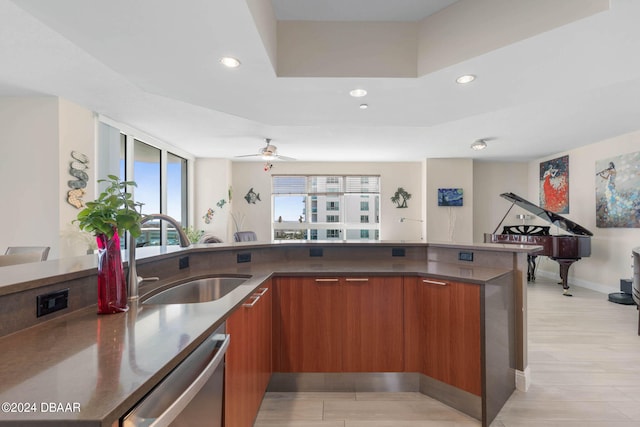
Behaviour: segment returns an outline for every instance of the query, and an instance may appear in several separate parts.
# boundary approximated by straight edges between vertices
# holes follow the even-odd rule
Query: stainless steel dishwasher
[[[180,427],[206,426],[217,427],[222,425],[224,362],[224,357],[229,344],[230,336],[225,334],[224,323],[168,375],[126,415],[122,419],[121,426],[126,427],[138,426],[151,427],[161,427],[165,426]]]

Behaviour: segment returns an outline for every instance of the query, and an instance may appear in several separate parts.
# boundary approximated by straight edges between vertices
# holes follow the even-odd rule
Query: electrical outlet
[[[309,252],[309,256],[312,257],[323,257],[323,248],[310,248]]]
[[[392,248],[392,256],[395,257],[404,257],[405,255],[405,248]]]
[[[251,253],[238,253],[237,256],[237,263],[246,263],[251,262]]]
[[[37,298],[37,318],[63,309],[68,307],[68,301],[69,289],[62,290],[46,294],[38,295]]]
[[[473,260],[473,252],[459,252],[458,259],[458,260],[463,261],[467,261],[472,262]]]
[[[179,269],[184,269],[189,267],[189,256],[186,256],[179,258]]]

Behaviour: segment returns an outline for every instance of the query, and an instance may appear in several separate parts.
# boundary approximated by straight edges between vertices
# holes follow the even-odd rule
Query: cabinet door
[[[422,341],[421,346],[424,357],[423,373],[433,378],[477,395],[481,395],[481,360],[480,329],[481,325],[480,306],[480,285],[453,282],[436,279],[423,278],[420,296],[421,305]]]
[[[453,334],[451,342],[451,384],[457,387],[479,396],[481,395],[481,379],[482,375],[481,366],[482,362],[481,351],[481,331],[480,294],[480,285],[453,282],[451,293],[452,300],[451,310],[451,330]]]
[[[404,348],[405,372],[423,372],[423,363],[424,357],[422,353],[423,349],[422,341],[423,327],[421,304],[422,279],[417,277],[403,277],[404,299]]]
[[[228,318],[226,323],[227,331],[231,336],[230,344],[226,354],[225,381],[225,425],[229,427],[248,427],[252,426],[258,411],[272,371],[271,355],[271,340],[272,298],[269,282],[262,287]]]
[[[451,283],[435,279],[423,278],[420,292],[421,310],[421,324],[422,352],[424,359],[423,374],[451,385],[451,347],[450,342],[452,335],[451,314],[450,310],[451,302]]]
[[[275,370],[279,372],[340,372],[342,368],[342,318],[344,311],[343,289],[338,278],[288,277],[276,278],[276,308],[274,314],[278,332],[278,347],[276,351]]]
[[[347,277],[343,279],[344,285],[345,302],[343,338],[343,372],[399,372],[404,370],[403,297],[402,277]]]
[[[258,358],[256,367],[258,375],[257,388],[256,390],[258,402],[258,407],[261,402],[267,387],[273,371],[272,362],[272,302],[273,291],[270,281],[261,286],[259,292],[261,295],[260,299],[255,308],[257,312],[255,317],[256,323],[255,328],[259,335],[255,338],[258,349]]]
[[[249,409],[247,396],[251,395],[250,386],[250,354],[251,350],[249,333],[250,329],[250,320],[249,311],[241,307],[232,313],[226,322],[227,333],[231,335],[229,346],[225,358],[225,393],[224,397],[225,407],[224,413],[225,427],[250,427],[253,422]]]

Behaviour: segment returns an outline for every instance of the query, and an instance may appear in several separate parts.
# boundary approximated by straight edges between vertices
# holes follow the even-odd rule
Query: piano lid
[[[566,231],[578,235],[591,236],[594,234],[583,227],[560,215],[544,209],[532,203],[513,193],[502,193],[500,196],[522,208],[532,213],[546,221],[551,223]]]

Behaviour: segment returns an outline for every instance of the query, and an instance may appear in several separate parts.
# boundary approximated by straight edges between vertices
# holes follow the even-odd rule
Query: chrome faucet
[[[159,280],[159,277],[142,278],[137,275],[136,262],[136,258],[135,254],[136,250],[136,240],[129,233],[129,243],[128,252],[129,256],[128,261],[128,300],[137,300],[139,296],[138,293],[138,289],[140,284],[145,281],[150,281]],[[181,247],[188,247],[190,243],[189,239],[177,220],[165,214],[152,214],[148,215],[145,215],[140,224],[141,225],[152,220],[157,219],[166,221],[173,225],[178,232],[180,244]]]

